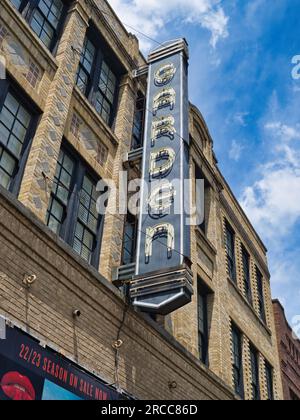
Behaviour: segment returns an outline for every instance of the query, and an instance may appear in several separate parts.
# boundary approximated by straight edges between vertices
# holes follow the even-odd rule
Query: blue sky
[[[288,318],[293,324],[293,318],[300,314],[300,118],[300,79],[294,80],[291,74],[293,67],[292,58],[300,53],[299,0],[172,0],[165,2],[158,0],[111,0],[110,2],[122,20],[161,42],[178,37],[186,37],[190,46],[190,99],[203,113],[211,133],[220,168],[269,250],[269,260],[272,277],[273,297],[279,297],[285,307]],[[139,35],[142,50],[146,53],[154,44]]]

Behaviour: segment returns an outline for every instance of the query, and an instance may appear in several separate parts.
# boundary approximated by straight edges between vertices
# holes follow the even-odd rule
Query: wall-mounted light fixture
[[[80,317],[81,315],[81,311],[79,309],[75,309],[73,312],[73,318],[75,319]]]
[[[169,381],[168,383],[168,387],[170,391],[177,389],[177,387],[178,385],[176,381]]]
[[[120,349],[124,343],[122,343],[124,342],[120,339],[112,343],[112,347],[116,350]]]
[[[30,287],[36,282],[37,278],[37,276],[33,274],[29,275],[30,274],[25,274],[23,279],[23,283],[26,287]]]

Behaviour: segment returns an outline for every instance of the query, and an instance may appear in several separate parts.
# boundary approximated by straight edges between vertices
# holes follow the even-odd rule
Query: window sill
[[[264,329],[270,337],[272,337],[272,333],[268,326],[261,320],[255,311],[253,307],[247,300],[241,292],[236,284],[228,277],[227,278],[228,283],[234,288],[234,289],[238,294],[242,300],[245,305],[249,308],[259,323]]]
[[[195,229],[197,233],[205,243],[206,245],[209,249],[212,255],[216,256],[217,255],[217,251],[215,247],[214,246],[203,232],[197,225],[195,228]]]
[[[3,10],[5,10],[9,16],[15,23],[14,32],[17,32],[15,28],[19,26],[23,35],[26,34],[26,37],[23,36],[22,39],[14,34],[30,53],[31,54],[36,57],[38,54],[43,60],[39,61],[39,65],[46,71],[54,75],[56,72],[58,67],[56,59],[33,31],[30,27],[28,23],[15,7],[7,1],[2,3]],[[0,17],[5,20],[5,15]]]
[[[119,145],[119,141],[118,139],[112,130],[105,122],[97,112],[93,106],[88,100],[85,95],[82,94],[82,93],[77,86],[74,86],[74,90],[73,91],[75,98],[85,110],[91,117],[97,125],[101,127],[102,131],[104,131],[106,135],[109,139],[113,145],[115,147]]]

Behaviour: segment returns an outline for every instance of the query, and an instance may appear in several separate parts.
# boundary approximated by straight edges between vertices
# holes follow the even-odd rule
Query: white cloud
[[[285,308],[287,316],[292,325],[293,318],[300,315],[300,290],[299,279],[300,263],[299,258],[300,248],[296,246],[292,251],[286,250],[283,243],[275,248],[272,244],[272,250],[270,258],[270,264],[272,271],[272,281],[273,297],[279,298]]]
[[[285,141],[294,140],[300,140],[300,124],[297,124],[295,127],[284,124],[278,121],[274,122],[270,122],[265,125],[265,129],[270,130],[274,133],[273,134]]]
[[[246,119],[249,115],[249,113],[247,112],[239,112],[235,114],[233,118],[233,121],[238,124],[245,127],[247,125],[246,120]]]
[[[261,179],[252,186],[245,189],[242,198],[242,205],[252,221],[259,231],[266,238],[271,238],[274,236],[278,238],[290,233],[293,226],[296,222],[300,220],[300,168],[290,167],[286,160],[286,165],[282,168],[271,167],[266,169],[262,175]]]
[[[269,238],[273,236],[284,235],[289,233],[294,224],[300,220],[300,153],[297,147],[290,146],[290,141],[296,139],[300,139],[300,133],[297,127],[290,126],[279,122],[273,122],[265,124],[265,129],[271,132],[274,141],[272,145],[273,158],[260,167],[259,174],[259,179],[251,186],[249,186],[245,189],[241,199],[243,207],[257,228],[265,237]]]
[[[161,32],[169,25],[173,25],[179,19],[184,22],[198,25],[210,31],[211,35],[210,43],[212,47],[215,47],[219,39],[228,37],[228,19],[221,5],[222,0],[173,0],[169,1],[153,0],[110,0],[111,5],[124,23],[128,24],[152,38],[159,38],[158,41],[163,41],[160,36]],[[152,46],[152,42],[137,34],[141,42],[141,47],[145,52]]]
[[[238,140],[233,140],[231,146],[231,150],[230,148],[229,155],[230,159],[237,161],[240,159],[242,152],[244,149],[244,145],[237,141]]]
[[[264,133],[266,136],[266,145],[269,151],[269,158],[264,164],[260,166],[258,173],[258,179],[252,186],[248,186],[244,191],[241,199],[242,205],[255,226],[265,238],[282,237],[289,234],[295,224],[300,221],[300,151],[298,139],[300,141],[300,124],[287,124],[275,119],[264,123]]]

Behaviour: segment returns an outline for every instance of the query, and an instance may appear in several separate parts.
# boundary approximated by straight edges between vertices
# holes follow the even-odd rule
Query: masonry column
[[[198,287],[198,282],[197,261],[198,257],[197,252],[197,243],[196,230],[195,226],[190,226],[191,238],[191,256],[193,275],[193,284],[194,294],[191,303],[174,312],[166,317],[166,326],[169,332],[173,334],[176,339],[196,357],[199,358],[198,333],[198,293],[197,295]],[[190,189],[191,202],[195,206],[196,200],[194,184],[195,186],[195,165],[191,160],[190,165],[190,178],[191,182]]]
[[[31,152],[25,170],[19,196],[19,200],[26,206],[35,213],[37,217],[44,221],[46,215],[51,187],[51,183],[46,182],[43,176],[43,172],[51,181],[54,177],[56,166],[68,113],[74,85],[75,78],[86,31],[88,24],[88,17],[78,2],[75,2],[68,14],[65,27],[59,45],[56,57],[58,69],[51,85],[46,102],[45,110],[42,116],[32,143]]]
[[[251,362],[250,347],[250,343],[249,339],[245,336],[243,336],[243,373],[245,400],[252,400],[253,398],[252,385],[252,369]]]
[[[105,222],[102,243],[102,247],[100,259],[99,272],[106,278],[111,279],[112,269],[121,265],[124,222],[124,214],[120,214],[120,206],[118,200],[120,187],[119,182],[120,172],[124,171],[123,164],[123,160],[126,153],[130,150],[136,97],[134,86],[134,80],[128,75],[123,78],[120,87],[118,112],[115,127],[115,133],[119,140],[119,145],[114,164],[112,180],[116,187],[115,192],[110,194],[107,212],[105,218]],[[127,182],[123,183],[127,188]],[[116,210],[114,213],[114,207]]]

